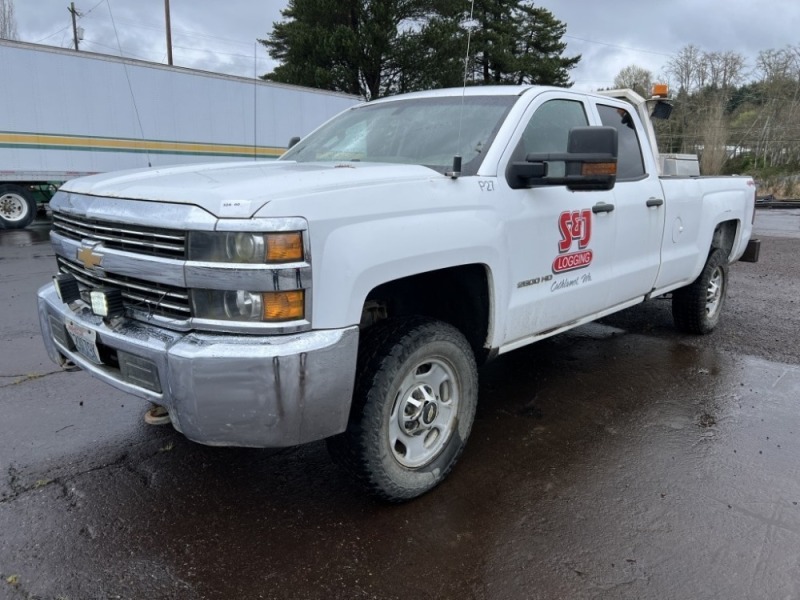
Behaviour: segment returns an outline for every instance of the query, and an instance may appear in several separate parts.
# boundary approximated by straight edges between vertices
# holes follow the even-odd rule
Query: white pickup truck
[[[750,177],[664,176],[650,124],[648,102],[630,93],[627,100],[554,88],[502,86],[433,91],[389,98],[350,108],[302,140],[276,162],[187,166],[98,175],[70,181],[52,198],[52,241],[60,273],[38,293],[41,328],[50,357],[63,366],[78,366],[119,389],[167,408],[173,426],[193,441],[213,445],[281,447],[327,438],[331,453],[370,493],[390,501],[404,501],[432,489],[451,471],[469,436],[478,397],[477,366],[495,356],[670,292],[676,326],[690,333],[707,333],[717,324],[725,297],[729,264],[740,259],[757,260],[758,241],[750,241],[756,188]]]

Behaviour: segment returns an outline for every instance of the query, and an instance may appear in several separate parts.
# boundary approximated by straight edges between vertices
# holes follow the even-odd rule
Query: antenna
[[[253,99],[254,103],[253,108],[253,133],[254,137],[253,148],[253,161],[257,160],[258,156],[257,147],[257,119],[258,113],[257,109],[258,99],[257,52],[258,44],[257,39],[254,43],[254,78]]]
[[[123,66],[136,117],[147,159],[148,167],[152,167],[150,152],[145,143],[144,144],[145,138],[140,115],[134,92],[132,86],[128,70],[128,63],[123,54],[119,37],[109,0],[106,1],[107,6],[111,20],[119,50],[120,56],[123,60]]]
[[[461,174],[462,162],[462,158],[459,152],[461,145],[461,138],[465,92],[468,72],[469,58],[469,53],[471,38],[471,34],[473,26],[474,0],[471,0],[471,4],[468,31],[468,35],[466,53],[464,61],[464,75],[462,85],[462,93],[459,119],[458,138],[456,150],[453,160],[452,170],[444,174],[453,179],[457,179]]]

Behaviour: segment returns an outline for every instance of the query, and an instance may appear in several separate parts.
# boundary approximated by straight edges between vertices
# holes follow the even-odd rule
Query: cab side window
[[[625,109],[598,104],[597,108],[603,125],[616,128],[618,133],[618,152],[617,181],[641,179],[645,176],[644,164],[638,135],[631,114]]]
[[[573,127],[588,126],[588,120],[582,103],[577,101],[560,99],[546,101],[535,111],[527,125],[514,154],[516,160],[524,160],[526,155],[530,153],[563,153],[567,151],[567,146],[569,132]],[[549,175],[556,177],[563,176],[565,168],[564,163],[550,163],[549,168]]]
[[[566,152],[569,130],[575,127],[586,126],[588,122],[582,103],[569,100],[551,100],[539,107],[531,118],[520,141],[525,147],[526,153],[555,152]]]

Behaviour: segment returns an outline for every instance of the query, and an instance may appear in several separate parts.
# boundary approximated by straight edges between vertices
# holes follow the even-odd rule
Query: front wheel
[[[25,227],[32,222],[36,214],[36,202],[30,193],[24,187],[8,184],[10,185],[0,185],[0,228],[11,229],[20,229]]]
[[[718,324],[727,291],[728,271],[725,251],[717,248],[710,253],[702,272],[693,283],[674,292],[672,300],[672,310],[674,323],[679,330],[694,334],[705,334],[711,332]]]
[[[386,501],[401,502],[414,498],[432,489],[448,475],[463,450],[471,429],[477,405],[478,381],[474,355],[468,342],[456,328],[443,322],[420,318],[408,318],[381,322],[363,331],[359,352],[358,369],[350,421],[345,432],[327,441],[333,459],[345,468],[371,494]]]

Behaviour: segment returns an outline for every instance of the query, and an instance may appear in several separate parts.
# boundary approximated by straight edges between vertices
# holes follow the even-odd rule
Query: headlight
[[[226,291],[218,290],[196,289],[191,294],[193,314],[196,318],[214,320],[260,322],[282,322],[305,319],[305,290],[293,290],[270,292]]]
[[[302,231],[293,232],[254,233],[246,232],[189,232],[189,260],[208,262],[220,262],[253,264],[298,262],[304,260],[304,253]]]
[[[242,263],[256,263],[263,262],[266,255],[265,250],[265,243],[264,236],[259,234],[241,233],[226,234],[226,257],[229,262]]]
[[[223,296],[224,310],[226,317],[235,320],[260,320],[263,313],[263,304],[262,295],[258,293],[253,293],[239,290],[237,291],[226,291]]]

